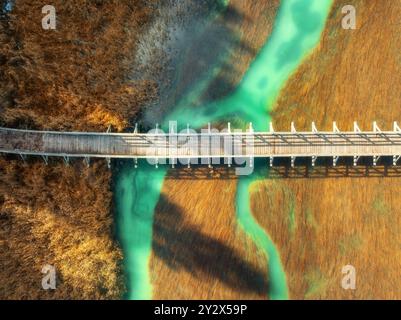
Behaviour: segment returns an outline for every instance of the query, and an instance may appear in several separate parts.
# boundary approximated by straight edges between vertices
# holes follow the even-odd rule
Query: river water
[[[255,130],[266,130],[270,118],[269,113],[281,89],[287,80],[318,43],[332,4],[332,0],[283,0],[276,18],[272,34],[259,53],[233,94],[225,98],[194,108],[188,108],[188,97],[192,97],[191,93],[173,108],[163,121],[162,126],[166,126],[170,119],[183,124],[189,123],[192,128],[200,128],[209,122],[214,123],[234,116],[244,126],[251,121]],[[115,194],[117,231],[123,250],[127,289],[126,299],[150,299],[152,295],[152,287],[149,274],[149,262],[152,249],[152,233],[154,210],[159,199],[167,168],[162,166],[158,170],[145,163],[141,163],[137,169],[132,163],[126,163],[115,175]],[[264,167],[256,165],[254,175],[240,177],[237,188],[236,199],[236,216],[239,225],[265,255],[267,260],[269,280],[269,288],[267,294],[270,299],[285,299],[289,297],[285,274],[278,251],[268,234],[258,225],[251,212],[249,191],[251,184],[265,176]]]

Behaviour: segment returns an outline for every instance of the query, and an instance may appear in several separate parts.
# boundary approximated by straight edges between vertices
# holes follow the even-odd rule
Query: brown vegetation
[[[226,180],[166,180],[163,189],[163,196],[156,209],[154,225],[153,250],[151,262],[152,281],[154,288],[154,299],[265,299],[267,295],[267,269],[265,257],[259,252],[251,240],[244,238],[242,230],[237,226],[234,213],[235,193],[235,182],[228,183]]]
[[[0,295],[1,299],[40,299],[119,298],[124,287],[120,275],[120,266],[121,254],[111,236],[112,218],[110,214],[110,203],[111,193],[108,188],[110,175],[100,163],[94,163],[91,168],[77,162],[74,166],[66,167],[61,163],[51,163],[48,167],[39,162],[25,164],[20,161],[8,161],[0,159],[1,168],[0,175],[1,180],[0,189],[1,198],[0,225],[1,253],[1,278]],[[46,291],[41,288],[42,267],[47,264],[54,265],[57,273],[57,289]]]
[[[43,1],[33,0],[17,0],[13,11],[8,18],[0,20],[0,124],[4,126],[37,129],[103,131],[111,124],[118,131],[127,126],[130,117],[137,115],[142,105],[154,92],[154,84],[130,80],[137,35],[152,13],[145,4],[150,2],[125,0],[103,1],[56,0],[52,3],[57,11],[57,31],[43,31],[41,25]],[[30,159],[26,164],[14,157],[0,158],[0,298],[5,299],[59,298],[72,299],[120,298],[124,290],[120,265],[121,253],[112,236],[110,174],[103,162],[94,162],[89,169],[75,161],[69,168],[54,159],[47,167],[38,159]],[[41,267],[46,264],[54,264],[57,272],[57,290],[47,292],[41,288]]]
[[[152,86],[148,83],[129,82],[129,76],[132,71],[135,44],[138,31],[149,13],[149,9],[145,8],[142,1],[91,1],[82,3],[82,1],[57,1],[53,3],[57,11],[57,29],[53,31],[43,30],[41,24],[41,9],[43,5],[42,1],[28,1],[18,0],[8,22],[2,25],[0,54],[2,81],[1,100],[1,120],[9,125],[20,126],[25,124],[32,128],[90,130],[105,130],[110,124],[120,131],[127,125],[129,119],[139,111],[138,105],[152,93]]]
[[[138,31],[151,13],[140,1],[56,1],[59,28],[54,33],[40,30],[40,1],[19,0],[9,22],[0,22],[0,122],[10,126],[51,129],[104,130],[110,124],[120,131],[127,125],[130,117],[139,115],[141,105],[155,93],[154,84],[147,82],[133,82],[129,80]],[[111,230],[109,175],[102,162],[95,163],[88,169],[77,162],[68,167],[54,161],[48,167],[36,161],[22,162],[3,157],[0,161],[0,298],[118,298],[124,290],[120,267],[121,253],[112,239]],[[291,298],[399,298],[400,242],[399,178],[329,178],[322,179],[265,180],[252,186],[252,205],[255,216],[277,245],[286,271]],[[309,129],[311,120],[320,128],[331,129],[331,121],[336,120],[341,129],[351,129],[352,121],[357,119],[363,128],[369,128],[374,119],[384,128],[399,117],[401,73],[399,7],[397,1],[337,0],[334,6],[320,45],[291,78],[282,93],[272,114],[277,129],[287,129],[291,120],[300,129]],[[155,298],[263,299],[267,297],[268,284],[265,259],[237,225],[234,210],[235,180],[167,179],[163,188],[163,194],[155,213],[153,248],[150,266]],[[220,80],[235,86],[270,32],[278,1],[258,1],[257,5],[250,1],[232,0],[230,6],[248,18],[230,25],[246,44],[233,52],[231,68],[221,71]],[[358,13],[358,31],[341,30],[341,6],[354,3]],[[58,289],[54,291],[41,290],[41,266],[54,263],[58,272]],[[357,291],[346,291],[341,288],[341,269],[347,263],[357,268]],[[219,79],[210,86],[218,87]]]
[[[271,236],[280,251],[288,281],[291,298],[302,299],[306,298],[357,299],[400,299],[401,276],[401,254],[399,246],[401,239],[400,178],[349,177],[343,178],[268,180],[254,185],[252,203],[256,217]],[[400,54],[401,26],[399,20],[401,9],[398,1],[349,1],[337,0],[334,5],[320,45],[291,78],[281,94],[272,115],[277,130],[289,130],[290,121],[294,121],[298,130],[310,130],[311,121],[315,121],[319,129],[330,130],[334,120],[341,130],[352,130],[352,121],[357,120],[363,129],[372,129],[372,121],[376,121],[384,129],[391,129],[392,121],[401,120],[401,58]],[[357,10],[357,30],[342,30],[341,25],[341,8],[346,4],[354,4]],[[345,290],[341,288],[342,267],[348,264],[355,266],[357,274],[357,290]]]

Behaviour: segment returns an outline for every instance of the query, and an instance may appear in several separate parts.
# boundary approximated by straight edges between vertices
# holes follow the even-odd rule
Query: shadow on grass
[[[166,197],[161,196],[155,216],[154,224],[153,245],[153,252],[167,263],[170,268],[175,269],[185,269],[196,277],[203,279],[219,280],[236,291],[249,293],[250,292],[262,296],[266,295],[268,291],[268,285],[265,274],[248,263],[241,257],[230,247],[217,240],[210,237],[202,233],[197,226],[186,223],[184,223],[182,210],[177,206],[169,201]]]
[[[269,179],[308,179],[347,178],[388,178],[401,177],[401,166],[392,166],[392,157],[385,157],[381,158],[377,166],[373,166],[371,157],[366,157],[359,160],[357,166],[354,166],[352,158],[340,158],[336,166],[333,166],[332,158],[322,158],[318,159],[314,168],[311,164],[311,158],[297,158],[294,167],[291,167],[290,158],[278,158],[274,160],[274,166],[269,168],[269,159],[258,159],[258,166],[253,174],[257,174],[259,177]],[[216,165],[211,169],[204,165],[193,165],[190,169],[185,166],[178,166],[174,169],[170,169],[166,175],[166,179],[188,180],[235,180],[239,178],[235,172],[235,165],[231,169],[226,165]]]

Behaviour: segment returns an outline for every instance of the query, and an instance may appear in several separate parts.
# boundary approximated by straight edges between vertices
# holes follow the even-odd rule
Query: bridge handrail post
[[[377,122],[375,120],[373,123],[373,131],[376,133],[380,133],[382,132],[378,125],[377,126]]]
[[[354,127],[354,132],[356,133],[360,133],[361,131],[361,130],[358,125],[357,122],[358,121],[354,121],[353,125]]]
[[[291,133],[296,133],[297,131],[295,127],[295,126],[294,122],[291,122]]]
[[[231,141],[227,141],[230,143],[229,152],[230,150],[232,155],[233,145],[233,140],[231,136],[230,136],[229,140]],[[231,155],[228,155],[227,160],[227,164],[230,169],[231,165],[232,160]],[[231,134],[231,124],[229,121],[227,124],[227,130],[228,134],[232,135]]]
[[[188,158],[188,162],[187,167],[190,168],[191,166],[190,148],[190,143],[186,145],[188,146],[187,149],[187,156],[189,156]],[[190,130],[190,126],[188,122],[187,124],[187,140],[189,140]]]
[[[337,126],[336,121],[333,121],[333,132],[336,133],[340,133],[341,132]]]
[[[208,152],[209,156],[213,156],[212,155],[212,147],[211,130],[211,124],[212,123],[208,122]],[[209,157],[208,158],[208,167],[209,169],[212,168],[212,159]]]
[[[269,132],[273,134],[275,132],[272,122],[269,122]]]
[[[312,133],[318,133],[317,126],[316,128],[315,122],[312,121]]]
[[[254,154],[254,146],[254,144],[253,146],[254,140],[254,131],[252,122],[250,122],[249,125],[249,133],[251,134],[252,140],[252,150]],[[254,155],[253,153],[249,158],[250,158],[250,167],[253,168],[254,164]]]

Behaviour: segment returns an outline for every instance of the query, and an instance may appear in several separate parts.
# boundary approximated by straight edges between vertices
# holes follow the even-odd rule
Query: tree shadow
[[[236,88],[237,84],[233,82],[239,72],[233,65],[231,60],[233,52],[241,52],[252,56],[256,56],[257,52],[241,39],[236,27],[242,24],[248,18],[232,6],[229,6],[219,20],[207,27],[204,32],[198,35],[190,45],[187,50],[186,57],[181,66],[181,71],[177,80],[177,89],[174,100],[178,102],[193,90],[194,85],[198,81],[218,68],[219,72],[208,79],[202,93],[199,97],[198,103],[205,104],[221,99],[232,93]]]
[[[189,224],[184,222],[182,209],[169,201],[166,197],[162,195],[156,210],[153,229],[153,243],[152,245],[154,254],[164,260],[171,269],[179,269],[183,268],[196,277],[204,279],[207,277],[217,279],[232,288],[241,292],[254,293],[262,296],[268,292],[268,284],[266,274],[252,266],[241,257],[230,247],[218,240],[210,237],[202,233],[197,226]]]
[[[157,61],[161,66],[159,72],[152,76],[158,84],[158,100],[148,106],[141,120],[141,125],[145,128],[153,127],[155,123],[160,123],[178,105],[183,103],[189,107],[194,107],[223,98],[235,90],[236,85],[232,82],[238,72],[230,62],[234,52],[240,52],[254,56],[258,53],[242,40],[239,31],[239,26],[251,18],[230,5],[224,9],[221,1],[208,1],[201,2],[193,1],[194,5],[189,5],[185,16],[191,16],[192,19],[177,17],[176,21],[167,20],[163,22],[165,29],[175,28],[175,24],[179,25],[178,31],[170,35],[169,57],[164,57],[163,62]]]

